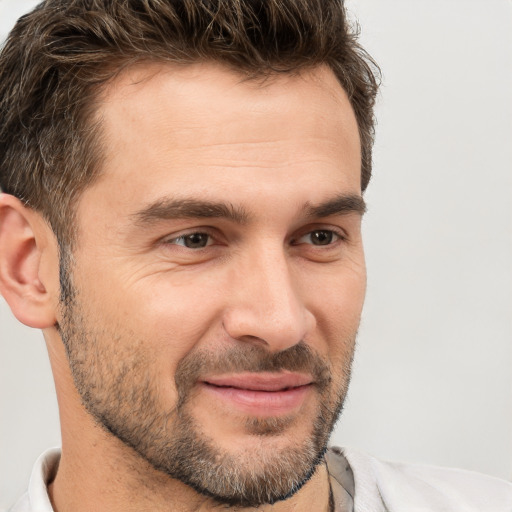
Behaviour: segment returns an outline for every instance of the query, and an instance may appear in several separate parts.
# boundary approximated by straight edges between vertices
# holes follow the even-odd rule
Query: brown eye
[[[206,247],[211,244],[211,237],[206,233],[202,233],[198,232],[177,237],[167,242],[174,245],[179,245],[187,248],[194,249],[200,249]]]
[[[328,246],[343,238],[333,230],[322,229],[318,229],[307,233],[303,235],[294,242],[296,245],[305,244],[316,246]]]
[[[208,246],[209,237],[207,234],[201,233],[194,233],[184,237],[184,243],[186,247],[191,248],[202,248]]]
[[[328,245],[332,243],[334,238],[334,232],[327,230],[315,230],[310,235],[312,245]]]

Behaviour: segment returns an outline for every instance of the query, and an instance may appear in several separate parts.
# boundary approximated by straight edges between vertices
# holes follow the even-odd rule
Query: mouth
[[[299,409],[314,386],[311,376],[295,373],[281,372],[279,373],[246,373],[215,376],[204,379],[201,383],[204,390],[209,393],[212,397],[221,401],[231,409],[236,409],[244,413],[260,417],[269,417],[290,414]]]

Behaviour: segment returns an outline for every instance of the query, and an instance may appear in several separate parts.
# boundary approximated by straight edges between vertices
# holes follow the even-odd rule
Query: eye
[[[213,243],[212,238],[209,234],[205,233],[197,232],[182,235],[167,241],[168,244],[177,245],[187,248],[192,249],[199,249],[207,247]]]
[[[343,237],[334,231],[330,230],[323,229],[319,229],[307,233],[299,238],[294,242],[295,245],[300,244],[309,244],[317,246],[327,246],[332,244],[343,238]]]

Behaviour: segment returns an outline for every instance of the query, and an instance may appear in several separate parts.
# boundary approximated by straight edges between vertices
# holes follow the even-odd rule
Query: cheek
[[[317,275],[315,279],[309,281],[307,288],[308,299],[314,314],[319,324],[338,331],[350,333],[357,329],[359,322],[364,301],[366,288],[366,274],[364,264],[343,268],[335,268],[321,275]]]
[[[355,346],[355,340],[360,321],[365,294],[366,284],[366,276],[364,264],[349,268],[339,269],[329,276],[325,276],[322,282],[323,286],[317,286],[315,295],[311,299],[311,307],[317,323],[317,334],[330,360],[333,368],[348,370],[348,365],[352,359]],[[342,372],[335,380],[345,381],[347,376]]]
[[[220,324],[221,310],[218,286],[214,290],[206,286],[181,286],[171,279],[167,280],[162,278],[148,286],[147,282],[135,287],[129,299],[123,303],[126,309],[125,316],[127,322],[133,331],[137,332],[139,337],[145,337],[149,349],[158,351],[161,356],[174,371],[178,362],[197,346],[210,339]]]

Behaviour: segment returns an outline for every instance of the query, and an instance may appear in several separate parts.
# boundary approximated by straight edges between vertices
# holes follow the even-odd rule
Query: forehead
[[[177,115],[185,113],[191,115],[199,112],[204,115],[211,113],[214,117],[220,114],[229,115],[234,111],[242,109],[256,114],[258,107],[263,108],[259,113],[268,115],[274,112],[269,107],[278,107],[278,116],[288,113],[297,114],[294,107],[297,100],[301,102],[306,94],[309,100],[301,107],[305,114],[312,109],[320,110],[337,105],[337,114],[345,124],[353,114],[346,94],[331,69],[323,65],[290,73],[273,73],[267,76],[259,76],[251,77],[216,62],[205,62],[185,65],[159,62],[143,62],[129,67],[116,76],[104,89],[101,111],[112,117],[124,106],[133,106],[137,104],[142,108],[153,107],[156,94],[160,107],[171,106]],[[168,97],[164,105],[160,102],[164,97]],[[153,112],[144,109],[145,116]]]
[[[360,144],[356,119],[346,94],[331,71],[325,67],[314,68],[298,74],[278,74],[266,80],[247,80],[239,74],[215,63],[205,63],[183,66],[147,63],[129,68],[116,78],[103,92],[98,112],[103,130],[104,168],[98,185],[104,187],[110,202],[116,200],[115,194],[120,185],[124,193],[117,200],[126,203],[139,201],[143,197],[150,201],[167,189],[171,193],[194,186],[194,193],[211,195],[215,186],[229,194],[235,193],[236,181],[242,180],[265,194],[265,183],[271,189],[277,186],[284,192],[299,185],[311,190],[312,183],[330,176],[333,187],[352,188],[349,192],[360,193]]]

